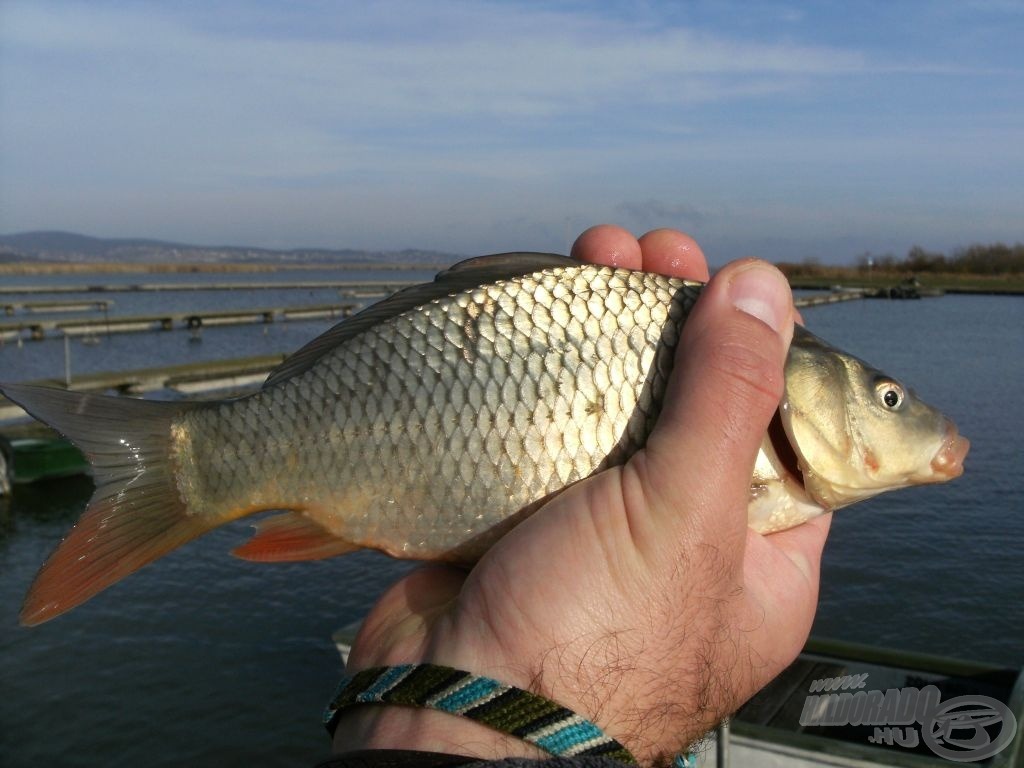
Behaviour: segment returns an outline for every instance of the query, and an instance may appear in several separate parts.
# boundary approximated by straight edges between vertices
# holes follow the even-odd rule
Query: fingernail
[[[729,295],[733,305],[738,309],[759,319],[764,322],[777,332],[781,330],[789,315],[791,304],[791,293],[787,282],[779,271],[764,263],[755,261],[740,269],[731,279],[729,285]]]

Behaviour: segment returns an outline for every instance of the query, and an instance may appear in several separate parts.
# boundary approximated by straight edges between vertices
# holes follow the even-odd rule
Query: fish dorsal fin
[[[469,258],[457,263],[435,276],[435,283],[454,281],[467,283],[459,286],[457,290],[505,279],[509,279],[550,268],[560,268],[578,266],[584,263],[570,257],[551,253],[523,252],[510,252]]]
[[[335,347],[378,324],[431,301],[485,284],[529,274],[549,268],[579,266],[581,262],[566,256],[542,253],[515,252],[476,257],[462,261],[439,273],[432,282],[410,286],[342,321],[295,352],[270,373],[263,385],[265,389],[304,372]]]

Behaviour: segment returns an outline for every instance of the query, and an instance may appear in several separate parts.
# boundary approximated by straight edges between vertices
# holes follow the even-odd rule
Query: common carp
[[[243,558],[267,561],[320,559],[367,547],[405,558],[472,563],[500,536],[566,486],[627,459],[644,445],[659,412],[682,326],[703,284],[642,272],[598,266],[548,254],[503,254],[463,261],[424,285],[408,288],[340,323],[288,358],[252,396],[213,402],[155,402],[14,384],[0,385],[0,392],[77,443],[92,463],[97,490],[79,521],[43,566],[26,599],[20,620],[38,625],[82,602],[165,553],[231,520],[271,509],[283,512],[259,522],[254,537],[233,552]],[[785,369],[785,392],[776,419],[763,442],[750,485],[749,526],[763,534],[783,530],[822,513],[891,489],[958,477],[969,445],[951,422],[897,381],[796,327]]]

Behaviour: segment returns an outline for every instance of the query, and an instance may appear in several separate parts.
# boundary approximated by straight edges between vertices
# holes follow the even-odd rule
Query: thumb
[[[783,274],[765,262],[748,260],[729,264],[709,282],[684,325],[661,414],[643,453],[645,497],[655,542],[676,543],[689,539],[725,544],[736,537],[745,537],[751,478],[757,453],[783,393],[783,367],[793,331],[794,313],[790,288]]]

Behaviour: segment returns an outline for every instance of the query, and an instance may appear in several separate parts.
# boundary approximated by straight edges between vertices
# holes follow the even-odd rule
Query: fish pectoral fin
[[[256,532],[250,540],[231,551],[234,556],[251,561],[281,562],[323,559],[357,550],[362,547],[337,536],[301,512],[289,512],[265,519],[257,523]]]

